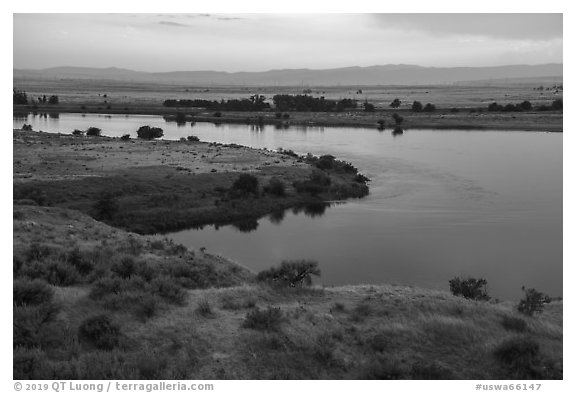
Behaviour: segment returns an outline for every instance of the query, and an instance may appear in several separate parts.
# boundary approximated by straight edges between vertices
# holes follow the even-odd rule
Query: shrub
[[[449,281],[451,293],[456,296],[462,296],[467,299],[480,300],[484,300],[486,301],[490,299],[487,293],[486,284],[487,286],[487,281],[481,278],[477,279],[472,278],[464,279],[457,277]]]
[[[32,125],[24,124],[21,129],[24,131],[33,131],[33,129]]]
[[[88,318],[81,323],[78,329],[78,338],[82,341],[89,343],[99,349],[106,350],[111,350],[119,345],[120,334],[120,330],[119,326],[112,322],[110,318],[105,313]]]
[[[62,261],[52,261],[47,265],[44,279],[45,278],[48,283],[58,286],[67,286],[75,284],[80,281],[80,276],[76,268]]]
[[[551,301],[550,297],[532,288],[526,290],[523,286],[522,289],[526,297],[520,301],[517,307],[518,311],[526,315],[531,316],[535,313],[541,313],[543,310],[545,304]]]
[[[282,113],[280,112],[276,112],[275,114],[275,118],[277,119],[281,119],[282,117]]]
[[[155,293],[169,302],[175,304],[181,305],[185,303],[186,295],[186,291],[180,286],[175,283],[169,278],[165,276],[161,276],[154,279],[150,282],[152,292]]]
[[[76,129],[73,132],[72,130],[72,135],[77,136],[82,136],[84,135],[84,131],[83,131]]]
[[[400,107],[401,103],[401,101],[397,98],[396,98],[391,102],[390,107],[392,108],[396,108]]]
[[[45,281],[39,280],[18,279],[13,281],[13,302],[16,306],[33,305],[38,305],[52,300],[54,294],[52,288],[49,287]]]
[[[93,271],[94,267],[93,261],[83,255],[78,247],[74,247],[66,256],[66,260],[70,265],[74,266],[79,273],[84,276],[88,274]]]
[[[378,125],[378,129],[380,130],[384,130],[385,126],[385,120],[381,119],[377,121]]]
[[[148,140],[150,140],[162,137],[164,135],[162,129],[158,127],[142,126],[137,130],[137,134],[138,138]]]
[[[246,193],[253,193],[258,194],[258,179],[254,176],[250,174],[241,174],[236,180],[233,184],[232,189]]]
[[[374,112],[375,110],[375,106],[373,104],[366,102],[363,105],[365,113],[366,112]]]
[[[284,319],[283,313],[280,308],[269,307],[265,310],[260,310],[258,307],[248,312],[242,325],[242,327],[256,330],[267,331],[275,331],[279,330],[280,326]]]
[[[123,292],[106,295],[104,298],[103,306],[108,309],[113,310],[124,310],[132,312],[140,321],[144,321],[157,313],[161,300],[155,295],[145,292],[146,289],[134,289]]]
[[[494,352],[495,357],[501,362],[508,366],[519,371],[523,371],[530,370],[536,361],[540,353],[540,349],[538,343],[533,339],[526,337],[515,337],[504,342],[497,347]]]
[[[44,302],[37,305],[16,306],[13,310],[13,345],[15,348],[19,346],[28,347],[37,347],[46,339],[45,335],[48,326],[54,322],[60,309],[54,302]]]
[[[116,214],[119,210],[119,205],[115,197],[112,193],[104,192],[99,198],[93,206],[95,213],[95,217],[100,220],[105,219],[112,219]]]
[[[286,195],[284,183],[279,179],[274,177],[275,178],[270,179],[269,183],[268,184],[264,186],[264,192],[277,196],[281,197]]]
[[[58,96],[54,95],[53,95],[49,97],[48,104],[55,105],[59,103],[59,99]]]
[[[522,319],[517,317],[505,315],[502,320],[502,324],[505,329],[517,332],[524,332],[527,330],[528,326],[525,320]]]
[[[86,130],[85,134],[88,136],[101,136],[101,129],[96,127],[90,127]]]
[[[15,89],[13,89],[13,105],[25,105],[28,103],[27,94],[23,91],[19,91]]]
[[[435,105],[431,104],[432,103],[427,103],[423,109],[421,110],[424,112],[434,112],[436,109]]]
[[[404,119],[404,118],[396,113],[393,113],[392,117],[394,120],[396,125],[401,125]]]
[[[193,142],[198,142],[200,141],[199,137],[191,135],[186,138],[188,140],[186,141]]]
[[[331,179],[327,174],[320,170],[314,170],[308,179],[303,181],[297,181],[293,183],[293,185],[298,193],[303,193],[305,192],[315,196],[323,192],[328,190],[328,187],[331,183]]]
[[[518,104],[518,108],[521,110],[526,111],[532,110],[532,104],[528,101],[523,101],[522,103]]]
[[[120,138],[122,141],[126,141],[130,140],[130,134],[125,134],[120,137]]]
[[[111,270],[115,273],[121,278],[126,279],[130,277],[135,274],[136,270],[136,263],[132,257],[128,256],[123,256],[120,260],[115,262],[112,266]]]
[[[414,101],[412,105],[412,111],[417,112],[421,112],[423,108],[423,107],[422,103],[418,101]]]
[[[321,273],[318,267],[317,261],[300,260],[298,261],[283,261],[279,267],[273,267],[267,270],[259,272],[256,277],[256,281],[277,285],[281,287],[299,287],[311,285],[312,280],[311,275],[320,276]]]
[[[212,309],[210,304],[207,299],[203,299],[201,300],[200,300],[196,309],[196,313],[204,317],[210,317],[214,316],[214,313]]]
[[[218,118],[222,117],[222,113],[220,112],[215,112],[214,115],[214,117]]]
[[[553,110],[562,110],[563,108],[563,101],[562,99],[558,99],[553,101],[551,106]]]

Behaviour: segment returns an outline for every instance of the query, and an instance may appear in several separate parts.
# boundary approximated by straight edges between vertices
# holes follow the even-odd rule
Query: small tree
[[[489,300],[490,298],[487,293],[486,284],[487,286],[487,281],[481,278],[477,279],[472,278],[464,279],[457,277],[449,281],[451,293],[456,296],[462,296],[467,299],[480,300]]]
[[[13,89],[13,104],[16,105],[25,105],[28,103],[27,94],[23,91],[19,91],[15,89]]]
[[[427,103],[423,109],[421,110],[424,112],[434,112],[436,109],[435,105],[431,104],[432,103]]]
[[[392,117],[394,120],[396,125],[401,125],[404,119],[404,118],[396,113],[395,112],[392,116]]]
[[[422,103],[418,101],[414,101],[412,105],[412,111],[417,112],[421,112],[423,108],[423,107]]]
[[[283,261],[279,267],[273,267],[257,274],[256,280],[260,282],[264,282],[277,285],[283,287],[299,287],[311,285],[312,280],[312,276],[320,276],[321,273],[318,267],[318,262],[306,260],[299,260],[297,261]]]
[[[523,101],[522,103],[518,104],[519,109],[523,110],[524,111],[528,111],[532,110],[532,104],[528,101]]]
[[[120,138],[122,141],[126,141],[130,140],[130,134],[125,134],[120,137]]]
[[[558,100],[554,100],[552,104],[552,109],[555,110],[562,110],[563,108],[563,100],[561,99],[556,99]]]
[[[401,101],[397,98],[396,98],[391,102],[390,107],[393,108],[399,108],[401,104]]]
[[[101,134],[101,129],[96,127],[89,127],[86,131],[86,135],[89,136],[100,136]]]
[[[540,313],[543,311],[544,305],[551,301],[550,297],[532,288],[528,289],[521,287],[526,297],[520,301],[517,307],[518,311],[526,315],[531,316],[535,313]]]
[[[159,138],[163,136],[163,131],[161,128],[155,127],[146,126],[142,126],[137,130],[137,134],[138,138],[148,140]]]
[[[374,112],[375,110],[375,106],[372,104],[367,102],[367,101],[363,104],[364,108],[364,111],[367,112]]]

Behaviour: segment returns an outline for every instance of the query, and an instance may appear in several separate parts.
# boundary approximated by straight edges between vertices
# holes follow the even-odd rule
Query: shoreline
[[[35,107],[23,105],[14,105],[13,113],[47,113],[59,114],[70,113],[104,115],[150,115],[163,116],[170,121],[175,121],[177,112],[184,114],[187,122],[193,121],[217,123],[257,125],[273,125],[279,128],[300,127],[357,127],[377,129],[379,120],[384,120],[385,126],[384,131],[392,130],[396,126],[391,117],[395,112],[405,118],[400,127],[408,129],[457,130],[476,130],[543,132],[563,132],[563,111],[545,111],[513,112],[509,113],[481,111],[470,112],[472,108],[462,108],[456,113],[446,110],[438,110],[432,113],[417,113],[404,109],[397,110],[387,109],[370,112],[355,111],[343,112],[288,112],[289,119],[276,119],[274,111],[252,112],[222,112],[220,117],[197,108],[171,108],[155,105],[142,105],[126,104],[121,108],[116,107],[96,109],[92,108],[82,109],[80,105],[39,105]]]

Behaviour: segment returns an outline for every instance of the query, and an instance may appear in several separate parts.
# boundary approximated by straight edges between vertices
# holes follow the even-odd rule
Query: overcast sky
[[[142,71],[210,70],[223,71],[259,71],[289,68],[329,68],[391,64],[413,64],[425,66],[484,66],[514,64],[539,64],[563,61],[562,14],[260,14],[14,14],[14,68],[42,68],[62,66],[119,67]]]

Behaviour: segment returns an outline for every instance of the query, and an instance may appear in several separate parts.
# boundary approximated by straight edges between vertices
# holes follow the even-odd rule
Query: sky
[[[37,69],[61,66],[112,67],[152,72],[200,70],[229,71],[264,71],[272,69],[303,68],[319,69],[390,64],[410,64],[439,67],[563,63],[563,14],[262,14],[13,14],[13,66],[20,69]]]

